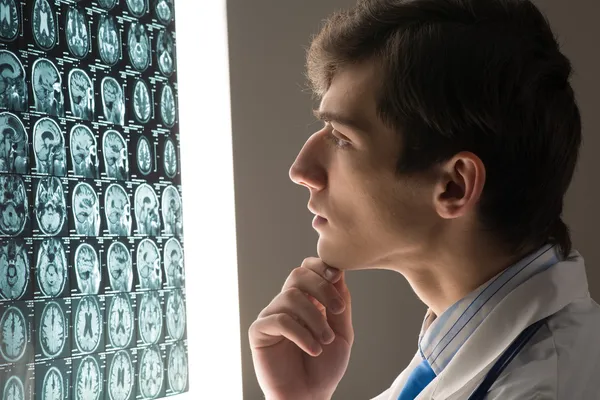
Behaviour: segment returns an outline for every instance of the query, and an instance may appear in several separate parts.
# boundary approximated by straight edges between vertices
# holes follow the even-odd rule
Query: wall
[[[344,8],[354,4],[354,0],[305,0],[301,1],[229,0],[228,4],[233,134],[242,339],[244,399],[262,399],[253,369],[247,335],[249,325],[280,289],[289,272],[307,256],[315,256],[317,235],[311,226],[311,215],[306,208],[309,191],[289,181],[288,171],[302,145],[316,127],[310,111],[312,103],[310,94],[304,90],[304,52],[311,34],[317,33],[321,20],[337,8]],[[388,271],[360,271],[348,275],[353,302],[356,339],[349,368],[334,397],[338,399],[369,399],[387,388],[413,355],[425,307],[416,297],[402,276]],[[575,245],[587,259],[591,291],[596,299],[600,298],[600,251],[594,242],[593,230],[600,221],[600,213],[595,205],[600,202],[600,193],[593,172],[600,169],[600,162],[594,153],[599,147],[600,115],[595,108],[598,104],[600,58],[596,51],[600,28],[595,20],[599,6],[594,0],[569,2],[553,0],[538,2],[548,15],[576,69],[574,82],[584,120],[585,140],[578,171],[567,198],[565,217],[572,228]]]

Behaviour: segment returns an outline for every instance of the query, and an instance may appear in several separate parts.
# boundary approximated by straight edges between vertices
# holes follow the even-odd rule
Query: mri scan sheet
[[[185,203],[181,185],[177,66],[177,42],[174,0],[0,0],[0,400],[134,400],[163,398],[189,391],[185,249],[183,217]]]

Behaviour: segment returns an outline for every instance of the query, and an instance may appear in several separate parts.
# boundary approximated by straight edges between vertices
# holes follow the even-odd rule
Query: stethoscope
[[[500,357],[487,374],[482,382],[473,392],[467,400],[484,400],[489,390],[499,376],[506,367],[516,356],[546,321],[546,317],[528,327],[518,336],[504,353]]]

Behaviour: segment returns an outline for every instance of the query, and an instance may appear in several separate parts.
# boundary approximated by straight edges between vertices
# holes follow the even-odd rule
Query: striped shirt
[[[515,264],[504,270],[465,297],[454,304],[445,311],[437,318],[429,308],[426,314],[419,336],[419,350],[423,359],[427,360],[436,375],[439,375],[485,318],[489,315],[497,304],[502,301],[507,294],[534,275],[545,270],[559,261],[556,245],[547,244],[535,252],[527,256]]]

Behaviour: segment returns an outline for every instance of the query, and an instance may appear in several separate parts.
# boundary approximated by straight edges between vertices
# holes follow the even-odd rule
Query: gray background
[[[279,291],[291,269],[299,265],[305,257],[316,255],[317,234],[311,226],[311,215],[307,209],[308,190],[292,183],[288,176],[288,170],[305,141],[318,128],[311,114],[312,101],[310,94],[303,90],[305,51],[311,35],[318,32],[322,20],[334,10],[354,5],[354,0],[318,0],[286,1],[264,0],[228,0],[228,11],[237,228],[243,369],[244,399],[264,399],[255,377],[246,331],[257,315]],[[572,60],[575,71],[573,80],[584,123],[584,142],[577,172],[567,197],[565,218],[571,229],[575,246],[586,259],[591,294],[600,301],[600,248],[595,241],[595,230],[600,222],[600,192],[594,171],[600,170],[600,160],[595,154],[600,147],[600,113],[598,107],[600,56],[598,52],[600,3],[594,0],[538,0],[538,4],[548,16],[567,56]],[[347,275],[353,299],[353,314],[356,338],[349,367],[335,394],[334,399],[369,399],[386,389],[407,364],[416,350],[418,332],[426,309],[400,274],[388,271],[358,271]]]

